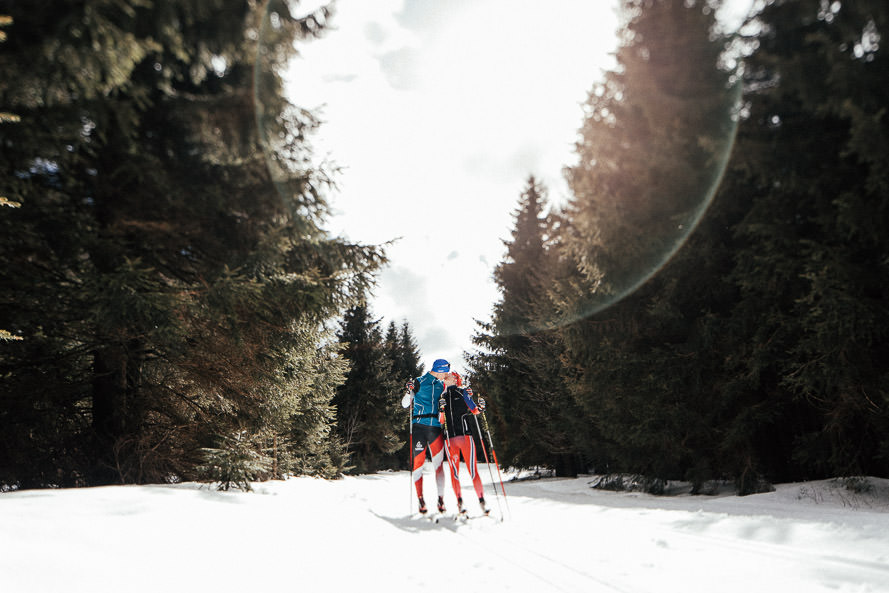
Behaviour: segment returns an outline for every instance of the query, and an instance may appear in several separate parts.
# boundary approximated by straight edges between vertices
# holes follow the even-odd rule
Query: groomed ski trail
[[[510,513],[502,523],[497,515],[465,521],[444,517],[437,523],[419,517],[405,495],[411,480],[407,471],[347,477],[332,481],[308,477],[254,484],[255,492],[218,492],[206,485],[187,484],[23,491],[0,494],[0,572],[8,589],[23,593],[117,593],[124,582],[128,593],[182,592],[203,589],[242,589],[259,593],[294,590],[436,591],[454,581],[462,592],[575,593],[749,593],[757,590],[772,593],[889,593],[889,479],[871,479],[866,493],[850,493],[841,482],[827,481],[780,485],[775,492],[748,496],[656,496],[591,490],[592,477],[506,482]],[[452,514],[457,506],[449,488],[444,499]],[[434,479],[425,483],[427,500],[436,495]],[[479,510],[471,499],[466,502],[470,514]],[[103,558],[102,571],[95,571],[95,558]]]
[[[501,523],[496,515],[481,521],[453,521],[446,518],[422,530],[436,548],[464,550],[474,575],[498,574],[500,591],[531,591],[643,593],[650,591],[652,580],[661,583],[658,592],[716,589],[721,592],[805,590],[809,593],[828,592],[889,593],[889,541],[876,528],[866,544],[885,547],[886,555],[872,560],[821,552],[821,545],[837,537],[857,538],[856,534],[832,522],[804,522],[771,516],[767,503],[761,513],[753,504],[748,515],[722,511],[737,502],[750,502],[749,497],[657,497],[638,494],[595,491],[573,479],[548,479],[506,484],[513,515]],[[690,499],[715,509],[688,511]],[[874,514],[884,525],[889,524],[886,512]],[[470,582],[468,590],[485,591],[480,580],[477,587]],[[485,483],[486,493],[493,485]]]

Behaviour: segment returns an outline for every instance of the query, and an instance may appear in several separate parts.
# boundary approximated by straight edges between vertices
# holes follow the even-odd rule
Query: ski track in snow
[[[598,565],[597,574],[608,573],[619,577],[605,583],[615,590],[652,590],[647,572],[668,583],[657,590],[683,590],[676,584],[681,583],[693,591],[707,581],[720,590],[775,591],[785,589],[815,591],[889,591],[889,537],[886,513],[860,513],[858,518],[875,520],[875,528],[865,530],[865,539],[856,530],[847,530],[841,547],[831,545],[844,531],[834,521],[837,515],[831,512],[831,522],[789,520],[768,511],[761,513],[756,503],[757,498],[775,498],[768,494],[751,497],[688,497],[670,498],[588,491],[596,502],[582,509],[588,511],[601,504],[607,507],[589,516],[590,523],[598,526],[586,538],[601,545],[601,553],[590,558],[574,558],[575,562]],[[715,507],[724,506],[730,511],[710,512],[700,509],[666,510],[657,506],[678,507],[692,501]],[[876,544],[875,560],[861,559],[859,544]],[[620,554],[621,549],[634,550],[636,554]],[[855,516],[856,512],[847,508],[846,516]],[[637,500],[638,509],[626,503]]]
[[[393,472],[328,481],[304,477],[255,485],[256,493],[221,493],[193,484],[0,493],[0,581],[4,590],[29,593],[119,593],[247,588],[252,591],[420,591],[441,589],[451,579],[461,592],[496,591],[578,593],[800,592],[889,593],[889,480],[873,480],[878,488],[872,495],[853,495],[827,482],[780,486],[776,492],[750,496],[655,496],[597,491],[589,488],[590,477],[506,482],[507,502],[484,480],[491,516],[462,521],[447,515],[436,523],[418,515],[407,472]],[[467,476],[461,476],[470,517],[479,513]],[[426,500],[435,500],[434,479],[426,467]],[[448,483],[446,501],[451,510],[456,504]]]
[[[766,494],[749,497],[655,497],[637,494],[600,492],[583,487],[589,479],[509,483],[510,506],[517,510],[502,524],[495,521],[440,526],[463,538],[483,561],[475,563],[476,572],[486,565],[495,573],[512,575],[499,583],[501,590],[597,591],[631,593],[651,591],[692,591],[714,588],[724,591],[776,591],[783,590],[876,592],[889,590],[889,517],[885,501],[876,511],[850,508],[846,499],[839,508],[823,504],[815,510],[786,512],[805,502],[772,502],[779,495]],[[869,525],[862,532],[843,526],[843,517],[854,517]],[[877,550],[872,560],[861,554],[860,545]],[[426,524],[423,529],[433,530],[440,525]],[[843,546],[830,545],[840,537]],[[801,522],[800,514],[813,517]],[[817,520],[824,514],[828,521]]]

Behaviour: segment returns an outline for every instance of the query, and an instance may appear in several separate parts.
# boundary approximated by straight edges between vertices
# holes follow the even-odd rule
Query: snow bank
[[[889,592],[889,481],[870,478],[853,491],[834,481],[779,485],[774,492],[743,497],[727,495],[657,497],[645,494],[608,492],[590,488],[593,477],[506,482],[506,501],[486,482],[486,495],[495,516],[462,522],[447,518],[437,523],[416,516],[407,472],[393,472],[328,481],[306,477],[256,485],[256,493],[220,492],[194,484],[10,492],[0,495],[0,581],[6,591],[43,593],[187,591],[240,588],[288,591],[407,591],[454,587],[462,591],[511,591],[734,592]],[[434,480],[426,478],[427,497],[434,497]],[[464,492],[471,492],[468,477],[463,475]]]

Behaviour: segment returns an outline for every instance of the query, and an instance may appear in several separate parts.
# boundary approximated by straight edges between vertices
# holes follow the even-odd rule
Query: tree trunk
[[[141,365],[131,352],[138,352],[138,348],[128,348],[117,344],[93,352],[93,372],[92,425],[95,441],[94,467],[91,482],[101,484],[130,482],[139,480],[128,468],[139,466],[132,458],[133,448],[125,446],[125,441],[130,440],[137,425],[133,418],[136,414],[135,393],[141,381]]]
[[[556,477],[577,477],[579,471],[579,465],[577,455],[570,453],[561,453],[556,455],[555,462]]]

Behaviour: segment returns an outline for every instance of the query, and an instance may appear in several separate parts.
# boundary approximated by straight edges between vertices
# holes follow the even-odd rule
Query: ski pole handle
[[[414,383],[412,379],[410,379],[405,383],[405,388],[406,392],[401,401],[401,404],[403,408],[409,407],[413,398],[414,388]]]

